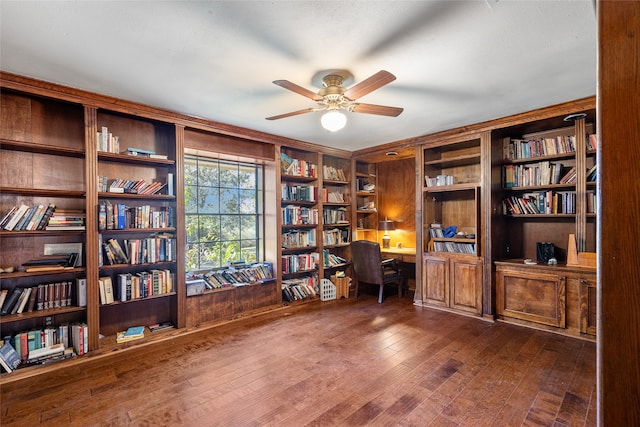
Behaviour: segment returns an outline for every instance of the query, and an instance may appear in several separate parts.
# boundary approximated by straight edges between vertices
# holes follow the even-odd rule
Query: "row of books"
[[[281,171],[283,175],[317,178],[318,174],[317,165],[311,162],[305,160],[293,158],[281,151]]]
[[[327,188],[323,188],[321,192],[321,198],[322,202],[327,203],[344,203],[348,202],[343,193],[337,190],[331,191]]]
[[[320,261],[319,253],[315,252],[310,253],[286,255],[282,255],[282,270],[283,274],[289,274],[306,271],[309,271],[317,269]]]
[[[425,176],[425,185],[428,187],[443,186],[450,185],[454,185],[456,181],[455,177],[451,175],[446,175],[438,175],[434,177]]]
[[[475,243],[451,242],[447,242],[433,241],[433,250],[437,252],[459,253],[464,254],[476,254],[476,247]]]
[[[347,214],[347,207],[343,207],[339,208],[323,208],[323,220],[324,224],[348,224],[349,220]]]
[[[132,180],[120,178],[109,179],[107,176],[98,176],[98,191],[101,192],[117,193],[138,194],[151,195],[162,194],[163,189],[167,186],[167,183],[163,183],[159,181],[148,182],[144,179],[136,180]]]
[[[329,230],[323,230],[323,244],[328,246],[331,245],[338,245],[347,244],[350,242],[349,235],[350,237],[350,232],[348,228],[342,229],[336,228]]]
[[[503,166],[503,186],[507,188],[533,186],[540,186],[560,184],[571,184],[576,182],[577,176],[576,166],[566,167],[561,163],[555,163],[547,161],[543,161],[538,163],[525,165],[519,164],[515,165],[509,164]]]
[[[319,212],[317,208],[311,208],[293,205],[289,205],[281,208],[282,219],[283,225],[295,225],[318,224],[319,216]]]
[[[0,293],[0,314],[4,315],[53,309],[72,305],[73,295],[73,285],[72,281],[62,281],[56,282],[46,283],[28,287],[16,287],[11,290],[3,289]],[[76,295],[76,302],[79,298]]]
[[[88,329],[86,323],[75,323],[73,324],[63,324],[56,327],[49,327],[20,332],[12,336],[4,337],[2,346],[0,350],[0,365],[9,373],[20,367],[53,362],[88,353]]]
[[[4,215],[0,221],[0,229],[8,231],[25,231],[48,230],[84,230],[86,216],[83,210],[56,208],[55,204],[51,203],[47,205],[41,204],[30,206],[21,203],[19,206],[14,206]]]
[[[327,165],[323,165],[323,179],[327,180],[338,181],[347,181],[347,179],[343,169]]]
[[[293,279],[287,279],[282,281],[282,297],[284,301],[292,302],[293,301],[307,299],[315,297],[317,295],[318,283],[318,278],[316,274],[312,275]]]
[[[323,249],[323,264],[325,268],[340,266],[346,264],[347,260],[335,254],[330,253],[328,249]]]
[[[105,230],[126,229],[163,228],[170,228],[175,226],[175,212],[174,208],[170,206],[156,207],[148,205],[134,206],[128,206],[123,203],[115,203],[113,204],[108,201],[104,201],[99,204],[98,209],[98,229],[101,231]]]
[[[281,184],[282,196],[282,201],[294,201],[313,202],[317,202],[317,187],[313,186],[301,185],[293,185],[285,183]]]
[[[517,196],[511,196],[503,200],[503,213],[510,215],[535,214],[576,214],[576,192],[564,192],[542,191],[540,192],[527,193]]]
[[[207,289],[216,289],[234,286],[241,286],[256,283],[263,283],[273,279],[273,275],[270,267],[263,264],[256,264],[256,265],[239,269],[231,267],[223,269],[218,269],[210,271],[203,275]]]
[[[224,268],[211,270],[206,272],[193,273],[189,273],[186,278],[187,288],[187,295],[192,295],[204,292],[205,289],[217,289],[259,283],[265,283],[273,280],[273,272],[271,263],[265,262],[248,265],[244,264],[238,264]]]
[[[149,263],[168,262],[172,262],[176,260],[176,240],[172,235],[164,234],[158,234],[151,237],[140,239],[123,239],[122,244],[115,238],[106,239],[103,243],[101,234],[99,240],[102,250],[99,259],[99,265],[110,265],[129,264],[133,265]]]
[[[526,158],[532,158],[553,155],[572,153],[576,152],[576,139],[575,135],[557,135],[559,136],[534,139],[511,139],[506,141],[503,150],[504,160],[514,160]]]
[[[174,274],[169,270],[161,270],[156,269],[152,270],[135,273],[122,273],[117,275],[117,283],[115,284],[110,276],[99,277],[99,291],[101,304],[110,304],[117,301],[124,302],[144,298],[172,293],[174,288]]]
[[[282,234],[281,240],[282,248],[287,249],[297,248],[312,247],[316,246],[316,235],[315,230],[292,230]]]
[[[109,133],[108,127],[102,126],[101,131],[97,131],[96,140],[97,151],[99,152],[120,153],[119,137],[114,135],[110,131]]]

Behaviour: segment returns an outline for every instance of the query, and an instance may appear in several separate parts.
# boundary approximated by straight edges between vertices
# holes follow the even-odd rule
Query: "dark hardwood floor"
[[[496,323],[413,306],[410,298],[389,297],[380,305],[371,294],[359,298],[290,307],[183,336],[171,343],[124,351],[115,364],[113,358],[101,358],[55,371],[43,378],[35,377],[2,385],[0,425],[157,426],[328,426],[332,425],[417,426],[596,426],[596,349],[594,343],[501,323]]]

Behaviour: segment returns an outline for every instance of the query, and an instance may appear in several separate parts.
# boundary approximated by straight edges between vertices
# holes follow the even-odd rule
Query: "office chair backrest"
[[[383,276],[381,264],[382,260],[381,258],[380,247],[378,243],[364,240],[360,240],[351,242],[352,262],[356,280],[363,283],[374,284],[383,284]]]

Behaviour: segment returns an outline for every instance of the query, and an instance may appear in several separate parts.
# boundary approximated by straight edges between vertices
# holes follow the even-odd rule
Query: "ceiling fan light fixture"
[[[345,127],[347,119],[346,115],[336,110],[331,110],[323,114],[321,118],[322,127],[331,132],[335,132]]]

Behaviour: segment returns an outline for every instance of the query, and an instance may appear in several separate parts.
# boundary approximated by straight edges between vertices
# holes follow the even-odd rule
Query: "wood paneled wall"
[[[400,241],[404,247],[415,247],[416,243],[415,202],[416,198],[415,194],[416,188],[415,180],[416,174],[414,157],[384,162],[378,164],[378,210],[379,220],[387,218],[396,222],[396,230],[389,232],[391,239],[391,245],[395,246]]]

